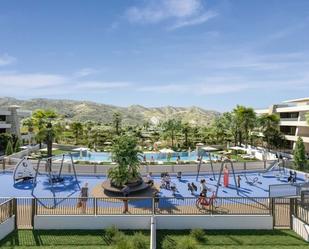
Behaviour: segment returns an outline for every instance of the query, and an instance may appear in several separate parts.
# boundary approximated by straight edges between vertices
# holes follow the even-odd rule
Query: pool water
[[[179,156],[181,161],[195,161],[197,158],[197,154],[194,150],[193,152],[179,152],[171,153],[169,156],[167,153],[153,152],[147,152],[143,154],[140,157],[143,161],[145,156],[146,160],[147,161],[161,161],[165,162],[168,161],[175,162]],[[81,153],[77,152],[72,153],[73,159],[73,160],[78,161],[100,162],[112,162],[112,158],[111,153],[107,152],[95,152],[85,151]],[[208,160],[210,158],[206,154],[203,158],[204,160]],[[60,159],[62,157],[60,156],[56,158]],[[70,157],[66,157],[67,160]]]
[[[276,184],[287,184],[287,174],[279,179],[276,176],[277,172],[271,172],[264,174],[257,172],[253,173],[239,173],[241,180],[241,186],[237,195],[237,193],[233,177],[230,173],[229,180],[229,187],[223,187],[223,175],[221,178],[220,185],[218,189],[218,197],[235,197],[239,196],[244,197],[269,197],[269,185]],[[80,193],[80,190],[74,178],[70,176],[65,176],[65,183],[55,184],[53,189],[51,186],[46,175],[39,175],[37,178],[37,184],[32,195],[39,198],[58,197],[78,197]],[[23,182],[14,184],[12,173],[2,173],[0,176],[0,197],[32,197],[31,192],[34,185],[30,182]],[[179,180],[174,176],[171,177],[172,182],[175,183],[177,189],[176,196],[177,198],[192,197],[191,193],[188,189],[187,184],[193,182],[198,187],[198,191],[194,194],[197,196],[199,192],[199,182],[201,179],[205,179],[210,192],[216,191],[218,175],[216,175],[216,181],[210,174],[200,174],[198,181],[195,175],[183,175],[181,180]],[[87,182],[89,184],[90,194],[94,187],[106,180],[106,176],[78,176],[78,182],[81,187]],[[162,189],[160,191],[160,195],[166,197],[173,197],[172,190]],[[304,182],[304,175],[298,174],[297,182],[300,183]],[[154,176],[154,180],[156,184],[160,184],[161,180],[160,176]],[[246,178],[250,181],[255,178],[258,179],[256,183],[252,185],[246,182]]]

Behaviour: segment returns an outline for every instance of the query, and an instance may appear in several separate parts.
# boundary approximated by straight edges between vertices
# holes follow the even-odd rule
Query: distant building
[[[17,136],[21,139],[27,139],[27,136],[23,137],[21,134],[20,129],[20,123],[21,119],[31,116],[31,111],[22,110],[18,109],[21,107],[13,105],[15,106],[4,107],[0,107],[0,134],[3,133],[9,133],[13,134]]]
[[[276,104],[271,106],[267,109],[263,109],[255,110],[256,114],[278,114],[280,118],[280,130],[284,135],[287,142],[288,149],[292,150],[294,147],[298,137],[302,138],[305,144],[306,151],[309,152],[309,125],[306,121],[306,113],[309,113],[309,98],[300,98],[302,99],[297,99],[285,101],[281,104]]]

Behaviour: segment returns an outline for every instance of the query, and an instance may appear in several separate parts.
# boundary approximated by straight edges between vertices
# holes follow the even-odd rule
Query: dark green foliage
[[[130,181],[134,181],[138,179],[139,175],[139,163],[140,165],[139,154],[140,152],[137,147],[137,140],[133,137],[128,135],[124,135],[116,138],[115,142],[112,148],[112,156],[113,160],[118,164],[109,170],[108,175],[109,178],[116,187],[121,187]]]
[[[9,140],[6,147],[5,153],[6,155],[10,155],[14,153],[13,146],[11,140]]]
[[[203,241],[204,239],[205,233],[203,229],[198,229],[198,228],[196,229],[192,229],[190,232],[190,236],[197,240],[198,241]]]
[[[305,146],[303,141],[301,137],[299,137],[296,143],[294,151],[294,162],[297,168],[301,170],[303,170],[306,166],[307,162],[306,157]]]

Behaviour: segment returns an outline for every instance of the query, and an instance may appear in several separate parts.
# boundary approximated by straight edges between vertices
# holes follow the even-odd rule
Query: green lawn
[[[51,249],[53,248],[58,249],[81,249],[85,248],[94,249],[111,249],[110,243],[110,239],[105,235],[104,230],[84,231],[80,231],[54,230],[45,231],[19,230],[6,237],[4,240],[0,241],[0,248],[8,249],[11,248],[24,249],[35,248],[37,247],[45,249],[46,248]],[[125,234],[129,235],[133,235],[135,233],[132,231],[125,231]],[[140,231],[144,234],[148,236],[150,241],[149,231]]]
[[[292,231],[288,230],[282,230],[264,231],[260,230],[256,231],[221,231],[207,231],[203,241],[199,243],[199,249],[248,249],[292,249],[309,248],[309,244],[305,242],[302,238]],[[173,241],[177,241],[181,237],[190,233],[190,231],[170,231],[162,230],[157,232],[157,249],[162,249],[161,246],[162,241],[166,238]]]

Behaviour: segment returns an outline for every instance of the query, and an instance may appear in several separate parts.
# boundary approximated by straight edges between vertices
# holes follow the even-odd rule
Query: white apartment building
[[[4,107],[0,107],[0,133],[9,133],[14,134],[20,138],[24,138],[21,136],[20,127],[20,120],[26,117],[31,116],[31,111],[19,110],[19,106],[15,106]]]
[[[281,132],[285,135],[285,138],[288,142],[288,149],[293,149],[298,138],[298,137],[302,137],[306,147],[306,151],[309,152],[309,125],[306,120],[306,114],[309,113],[309,98],[300,98],[302,99],[297,99],[285,101],[281,104],[276,104],[271,106],[267,109],[261,109],[255,110],[257,114],[278,114],[280,118],[280,128]]]

